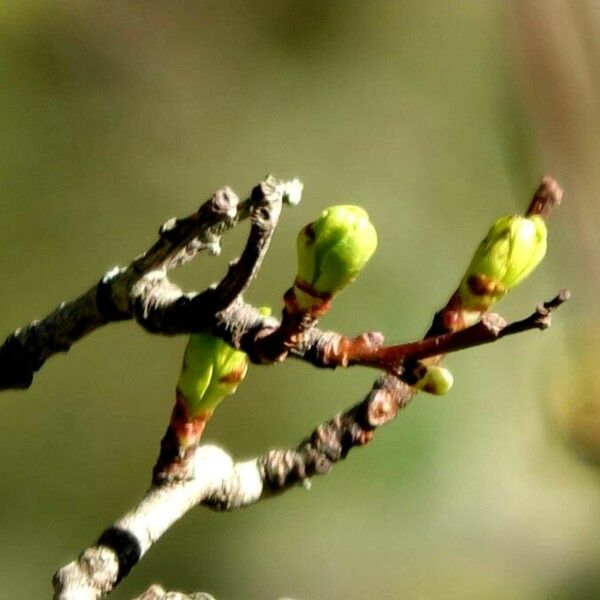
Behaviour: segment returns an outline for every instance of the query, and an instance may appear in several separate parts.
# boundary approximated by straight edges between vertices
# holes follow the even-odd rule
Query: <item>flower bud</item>
[[[207,333],[198,333],[190,336],[185,352],[177,389],[185,399],[189,417],[194,417],[204,413],[212,413],[216,407],[225,397],[234,393],[246,374],[248,362],[247,355],[243,352],[235,349],[219,338]]]
[[[515,215],[502,217],[495,222],[477,250],[459,287],[459,292],[463,308],[467,310],[484,311],[505,295],[507,291],[519,284],[534,270],[544,257],[546,250],[547,230],[543,218],[537,215],[530,216]]]
[[[308,310],[321,306],[335,294],[353,281],[369,260],[377,247],[377,234],[365,210],[358,206],[340,205],[326,208],[317,220],[304,227],[300,232],[297,239],[298,272],[294,286],[294,292],[297,308],[301,310]]]
[[[442,395],[448,392],[453,385],[454,380],[452,374],[446,369],[440,366],[434,365],[421,365],[422,369],[418,372],[418,378],[415,383],[411,383],[412,387],[436,395]]]

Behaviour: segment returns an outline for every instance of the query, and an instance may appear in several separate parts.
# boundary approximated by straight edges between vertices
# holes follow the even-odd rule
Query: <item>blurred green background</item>
[[[0,331],[4,335],[88,288],[112,265],[125,264],[154,240],[158,226],[170,216],[189,214],[220,185],[229,184],[243,195],[268,172],[305,181],[305,197],[299,208],[286,210],[263,269],[247,298],[277,307],[294,274],[293,236],[326,204],[362,203],[378,228],[381,247],[364,274],[339,299],[321,325],[351,334],[377,328],[397,342],[419,337],[456,284],[474,248],[496,216],[524,209],[542,174],[553,174],[565,188],[565,202],[550,220],[550,251],[540,270],[500,306],[506,317],[521,317],[562,286],[575,293],[546,334],[531,333],[447,359],[457,381],[449,396],[439,399],[422,395],[366,448],[354,452],[327,477],[316,479],[310,492],[301,489],[232,515],[196,509],[165,535],[112,597],[127,600],[157,581],[170,589],[209,591],[219,599],[416,599],[456,598],[577,600],[600,598],[600,388],[597,378],[600,338],[598,235],[600,224],[600,4],[593,1],[316,1],[300,0],[136,2],[0,0],[0,200],[2,231],[0,238]],[[130,322],[104,328],[45,365],[30,390],[2,394],[0,436],[0,586],[4,598],[48,598],[52,573],[88,545],[145,490],[167,420],[185,339],[152,337]],[[297,362],[269,368],[253,368],[239,393],[221,407],[205,435],[239,457],[250,457],[271,447],[293,445],[325,418],[363,397],[376,373],[363,369],[324,373]],[[247,225],[227,237],[221,259],[200,258],[176,275],[179,282],[195,290],[218,278],[243,243]]]

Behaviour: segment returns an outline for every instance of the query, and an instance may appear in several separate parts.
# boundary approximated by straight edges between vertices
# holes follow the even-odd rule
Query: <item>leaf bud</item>
[[[298,271],[294,286],[295,308],[304,311],[319,308],[330,300],[332,296],[352,282],[370,259],[377,246],[377,234],[366,211],[360,207],[351,205],[340,205],[326,208],[317,219],[300,230],[297,240]]]
[[[221,339],[208,333],[191,334],[185,351],[182,368],[178,382],[177,389],[185,399],[189,416],[193,417],[206,413],[212,414],[217,405],[227,396],[235,393],[239,384],[246,375],[248,363],[247,355],[242,351],[235,349]]]
[[[443,367],[435,365],[428,365],[420,364],[417,374],[418,379],[413,383],[411,382],[412,387],[436,395],[442,395],[448,392],[453,385],[454,381],[453,377],[450,371]]]
[[[544,257],[547,245],[547,230],[543,218],[538,215],[527,216],[513,215],[499,218],[492,226],[487,235],[477,249],[459,287],[459,293],[462,306],[465,310],[484,311],[500,299],[510,290],[531,274]]]

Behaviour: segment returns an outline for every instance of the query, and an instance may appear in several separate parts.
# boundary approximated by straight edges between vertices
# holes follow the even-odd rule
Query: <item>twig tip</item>
[[[281,186],[282,192],[282,196],[283,202],[293,206],[297,205],[301,202],[304,185],[297,177],[292,180],[282,182]]]
[[[565,289],[560,290],[558,295],[557,297],[560,301],[561,303],[567,301],[572,298],[572,294],[570,290],[565,288]]]
[[[563,190],[557,181],[552,177],[546,174],[542,179],[538,187],[528,208],[526,215],[529,216],[539,215],[543,218],[547,218],[554,207],[561,203],[563,195]]]

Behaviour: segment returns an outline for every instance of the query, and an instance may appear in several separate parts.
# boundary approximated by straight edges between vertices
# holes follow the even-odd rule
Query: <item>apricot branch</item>
[[[351,282],[373,254],[378,238],[363,209],[346,205],[331,207],[302,231],[298,245],[299,270],[285,297],[281,321],[243,301],[242,295],[256,275],[267,252],[284,202],[295,204],[300,200],[301,183],[282,181],[269,176],[242,203],[230,188],[221,188],[190,217],[166,221],[154,246],[125,267],[112,269],[99,282],[75,300],[62,304],[47,316],[11,333],[0,347],[0,390],[29,387],[35,374],[54,353],[67,351],[74,343],[106,323],[134,318],[147,331],[164,335],[193,334],[178,385],[175,406],[154,471],[153,482],[141,501],[111,526],[78,559],[60,569],[54,577],[55,600],[96,599],[111,592],[171,525],[198,504],[221,512],[243,508],[307,482],[312,476],[325,474],[353,448],[367,445],[377,428],[390,422],[410,403],[419,388],[439,394],[452,384],[440,364],[445,354],[496,341],[508,336],[550,326],[552,312],[570,297],[565,289],[524,319],[509,323],[489,309],[540,263],[546,249],[546,219],[562,198],[562,189],[552,178],[544,177],[525,214],[504,217],[496,221],[476,251],[456,291],[436,315],[423,340],[385,346],[383,334],[370,331],[354,338],[318,329],[316,320],[328,310],[336,293]],[[321,424],[294,448],[271,450],[253,459],[238,463],[217,446],[198,446],[200,434],[219,402],[236,388],[245,373],[247,359],[257,364],[272,364],[292,357],[322,368],[365,366],[384,371],[361,401]],[[218,255],[223,234],[247,217],[252,222],[244,250],[221,281],[201,292],[185,292],[168,279],[169,271],[205,252]],[[150,589],[146,595],[163,593],[157,588]]]

